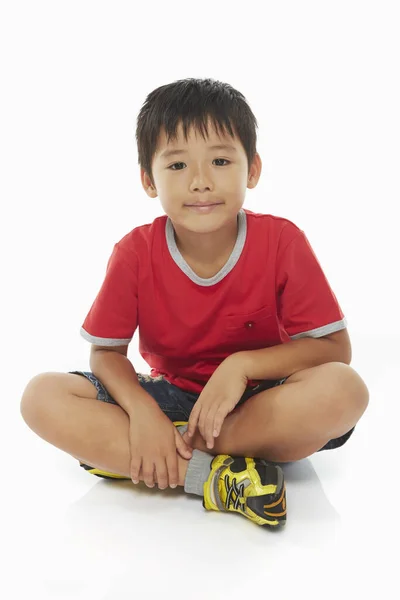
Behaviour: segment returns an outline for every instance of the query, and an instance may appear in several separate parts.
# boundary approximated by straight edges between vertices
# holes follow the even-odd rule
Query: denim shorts
[[[169,418],[172,422],[179,421],[188,421],[192,409],[200,394],[186,391],[174,385],[162,376],[154,377],[145,374],[137,373],[138,379],[141,387],[153,397],[161,409]],[[101,401],[113,404],[118,405],[98,378],[93,373],[85,371],[71,371],[68,373],[84,376],[94,385],[98,392],[97,399]],[[254,388],[248,387],[243,394],[237,405],[240,406],[253,396],[263,391],[283,384],[288,377],[277,380],[264,380]],[[318,451],[334,449],[340,447],[347,441],[354,431],[354,426],[350,431],[338,438],[333,439],[328,442]]]

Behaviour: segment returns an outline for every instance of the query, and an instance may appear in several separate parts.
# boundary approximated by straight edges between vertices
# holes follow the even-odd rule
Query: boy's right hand
[[[176,487],[179,483],[178,460],[177,452],[188,461],[192,456],[192,449],[186,444],[181,435],[171,421],[161,410],[158,406],[149,402],[143,405],[133,413],[129,414],[130,419],[129,436],[131,461],[130,470],[130,475],[133,482],[138,483],[141,476],[148,487],[153,487],[156,481],[160,490],[169,486]]]

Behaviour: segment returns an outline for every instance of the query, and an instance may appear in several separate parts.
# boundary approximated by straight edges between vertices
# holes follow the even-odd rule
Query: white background
[[[0,4],[0,136],[2,372],[2,455],[1,535],[4,597],[54,599],[196,598],[264,597],[322,599],[379,596],[396,599],[399,589],[395,555],[398,539],[398,430],[399,240],[398,229],[400,130],[398,3],[359,1],[151,3],[88,1],[12,1]],[[133,487],[129,482],[109,482],[87,475],[71,457],[41,439],[27,427],[18,411],[26,383],[39,372],[89,370],[89,345],[78,332],[102,283],[113,245],[130,230],[164,214],[158,198],[151,200],[141,186],[135,138],[136,117],[148,93],[157,87],[185,77],[210,77],[229,83],[244,94],[258,120],[258,149],[264,165],[258,187],[247,192],[244,208],[288,218],[305,231],[346,316],[353,347],[353,365],[370,389],[370,406],[345,447],[286,466],[288,521],[284,532],[271,533],[236,515],[205,512],[198,498],[178,492]],[[150,372],[138,351],[137,331],[128,352],[137,372]]]

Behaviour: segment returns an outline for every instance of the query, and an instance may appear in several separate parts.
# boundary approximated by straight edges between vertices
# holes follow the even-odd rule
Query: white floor
[[[396,384],[399,357],[395,341],[383,339],[353,342],[353,366],[364,378],[370,390],[370,405],[349,442],[340,449],[321,453],[284,467],[287,489],[288,519],[284,529],[276,533],[256,526],[242,516],[204,511],[200,498],[185,495],[182,490],[171,491],[148,490],[144,484],[137,486],[125,481],[113,482],[91,476],[78,466],[75,460],[42,440],[29,430],[19,415],[19,397],[13,397],[3,437],[3,470],[2,517],[3,573],[0,586],[7,591],[5,598],[75,599],[186,598],[190,600],[260,597],[323,599],[374,597],[398,598],[398,538],[399,472],[397,438],[399,397]],[[21,372],[18,388],[23,389],[26,378]]]

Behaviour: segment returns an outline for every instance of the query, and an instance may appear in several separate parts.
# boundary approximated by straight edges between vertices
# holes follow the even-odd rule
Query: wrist
[[[251,364],[248,355],[245,351],[241,351],[233,354],[229,356],[225,360],[230,362],[234,365],[235,371],[242,375],[243,379],[250,380],[249,373],[251,369]]]
[[[128,402],[125,403],[124,409],[127,413],[129,417],[133,417],[136,419],[143,414],[145,419],[147,415],[151,415],[155,412],[164,414],[160,407],[154,398],[149,394],[143,390],[141,391],[144,392],[137,395]]]
[[[124,399],[119,405],[125,410],[129,417],[133,416],[136,417],[140,413],[147,412],[153,408],[158,406],[155,400],[147,393],[142,389],[137,393],[128,399]]]

